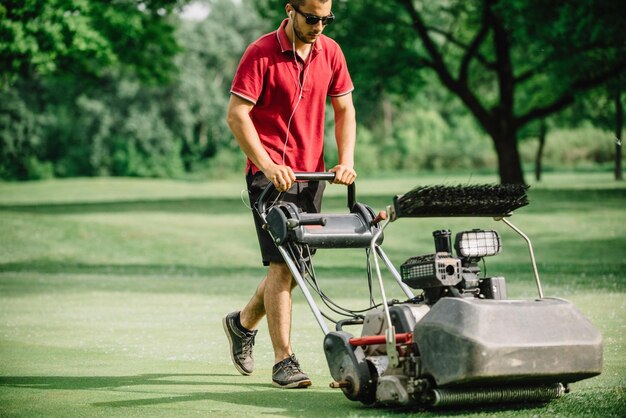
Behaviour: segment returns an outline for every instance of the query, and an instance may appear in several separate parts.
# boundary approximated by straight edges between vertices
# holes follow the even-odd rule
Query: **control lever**
[[[294,229],[300,226],[313,225],[325,226],[327,222],[327,218],[323,217],[318,218],[300,219],[287,219],[287,227],[290,229]]]

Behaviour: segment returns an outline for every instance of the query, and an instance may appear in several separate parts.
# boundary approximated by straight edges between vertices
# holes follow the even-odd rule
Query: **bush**
[[[574,129],[556,129],[548,131],[542,161],[545,168],[578,168],[607,165],[613,163],[615,156],[615,138],[613,133],[601,130],[589,125]],[[524,163],[534,164],[538,145],[538,141],[532,137],[521,142],[520,151]]]
[[[357,128],[357,141],[355,151],[355,168],[358,174],[372,174],[381,170],[381,154],[379,144],[377,144],[373,133],[365,127],[359,125]]]
[[[9,179],[28,180],[46,178],[50,176],[50,164],[42,161],[42,156],[44,149],[42,138],[43,131],[42,126],[43,118],[32,111],[24,99],[14,89],[0,91],[0,178]]]
[[[245,171],[246,161],[245,155],[241,150],[231,147],[223,148],[218,151],[215,156],[206,162],[206,167],[205,171],[207,176],[215,178],[220,178],[229,177],[234,173],[239,173],[243,176]]]
[[[184,171],[182,161],[180,157],[182,142],[175,137],[165,124],[159,113],[158,107],[154,104],[145,110],[139,106],[131,107],[128,116],[123,122],[120,133],[117,137],[115,155],[117,169],[124,167],[125,171],[116,172],[112,173],[116,175],[146,177],[179,177]]]
[[[387,169],[418,170],[436,171],[441,170],[476,169],[495,166],[496,157],[489,138],[478,128],[470,117],[456,117],[446,121],[438,111],[416,108],[411,110],[405,110],[394,122],[393,138],[382,146],[381,151],[382,157],[381,168]]]

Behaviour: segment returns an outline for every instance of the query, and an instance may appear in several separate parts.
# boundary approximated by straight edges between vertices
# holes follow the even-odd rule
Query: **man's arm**
[[[274,163],[263,146],[249,114],[254,106],[254,104],[236,95],[231,94],[227,115],[227,123],[239,145],[242,150],[255,166],[259,168],[269,180],[273,183],[277,190],[281,191],[285,191],[289,189],[295,180],[295,175],[290,167]]]
[[[328,171],[335,172],[335,178],[334,183],[349,185],[353,183],[356,178],[356,173],[354,169],[354,152],[356,140],[356,121],[355,110],[352,99],[352,93],[333,98],[331,100],[334,111],[335,119],[335,134],[338,150],[338,164]]]

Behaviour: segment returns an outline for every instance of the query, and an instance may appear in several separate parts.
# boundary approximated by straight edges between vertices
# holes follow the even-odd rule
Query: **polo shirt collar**
[[[281,23],[279,27],[276,32],[277,40],[282,52],[293,51],[292,43],[289,39],[286,33],[285,29],[288,23],[288,19],[284,19]],[[313,50],[317,52],[321,51],[322,47],[318,39],[313,45]]]

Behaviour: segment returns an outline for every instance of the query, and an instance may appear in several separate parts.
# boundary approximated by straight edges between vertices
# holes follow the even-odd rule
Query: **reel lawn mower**
[[[568,391],[568,384],[600,374],[602,365],[602,338],[596,328],[567,300],[544,297],[530,239],[508,220],[514,210],[528,204],[525,185],[434,186],[418,187],[402,195],[395,196],[388,207],[377,215],[371,208],[356,201],[355,185],[348,186],[348,214],[304,213],[291,203],[269,200],[275,190],[271,182],[261,195],[255,207],[293,275],[324,334],[323,348],[333,380],[331,387],[341,389],[347,398],[368,405],[387,405],[431,407],[493,403],[542,403],[559,397]],[[411,257],[396,269],[381,247],[385,227],[396,220],[417,217],[490,217],[509,226],[527,242],[539,297],[531,300],[508,300],[504,276],[483,277],[480,264],[485,257],[497,255],[501,249],[501,238],[495,230],[470,230],[457,233],[453,241],[449,230],[433,231],[435,249],[433,253]],[[374,305],[370,292],[371,308],[361,312],[350,311],[335,304],[319,287],[311,261],[313,249],[365,248],[368,261],[368,278],[371,284],[373,270],[377,277],[382,299],[380,305]],[[379,263],[381,259],[406,297],[406,301],[387,300]],[[332,181],[335,173],[297,173],[297,181]],[[309,288],[315,291],[329,308],[347,318],[336,321],[320,310]],[[358,325],[362,328],[360,337],[344,331],[344,327]],[[327,320],[337,324],[332,332],[328,327]]]

